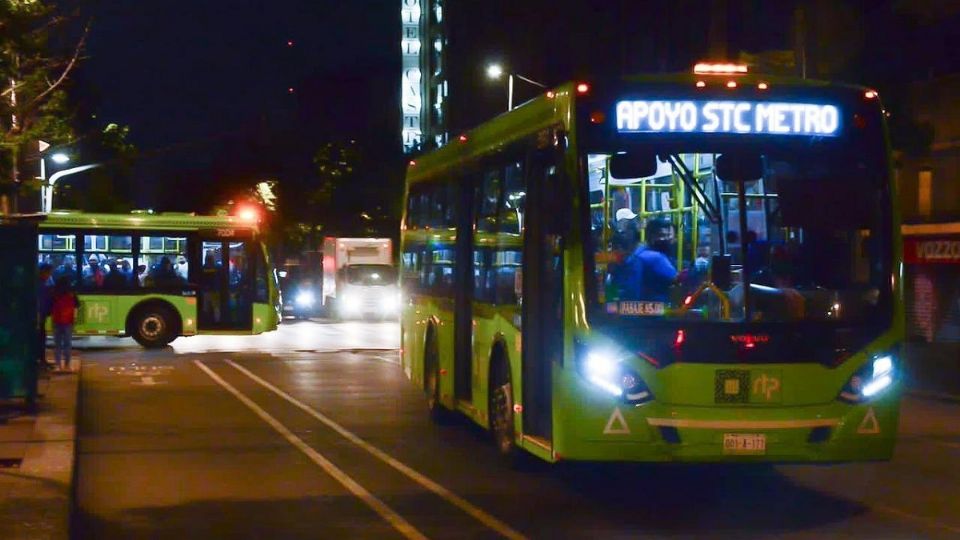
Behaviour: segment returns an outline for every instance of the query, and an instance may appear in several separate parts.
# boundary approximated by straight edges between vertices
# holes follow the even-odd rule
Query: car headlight
[[[595,350],[586,352],[581,363],[581,374],[590,382],[614,396],[618,397],[631,404],[638,405],[651,401],[653,397],[652,393],[637,372],[610,353]]]
[[[896,373],[893,356],[887,354],[881,355],[866,363],[854,373],[839,394],[839,399],[849,403],[861,403],[867,401],[881,394],[893,385]]]
[[[295,296],[295,301],[296,305],[303,307],[312,307],[315,303],[316,299],[314,293],[311,291],[301,291]]]

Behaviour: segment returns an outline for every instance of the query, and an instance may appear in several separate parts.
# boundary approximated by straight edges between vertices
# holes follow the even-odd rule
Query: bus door
[[[210,239],[202,239],[200,245],[200,263],[197,272],[199,288],[198,293],[198,326],[200,330],[252,330],[253,263],[251,255],[253,246],[251,241],[242,239],[218,239],[214,240]]]
[[[562,256],[560,231],[564,223],[569,223],[570,212],[562,209],[570,206],[562,203],[561,198],[569,196],[570,190],[561,189],[561,182],[567,182],[559,172],[560,168],[554,164],[555,151],[551,149],[531,155],[527,177],[526,225],[524,239],[522,286],[522,377],[523,433],[549,439],[552,435],[552,364],[560,362],[563,348],[562,286]]]

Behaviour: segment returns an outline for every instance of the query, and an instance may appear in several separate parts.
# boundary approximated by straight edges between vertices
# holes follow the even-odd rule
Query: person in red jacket
[[[57,370],[69,371],[71,360],[72,334],[77,310],[79,306],[78,298],[72,289],[69,279],[62,278],[56,282],[53,295],[51,314],[54,332],[54,353]]]

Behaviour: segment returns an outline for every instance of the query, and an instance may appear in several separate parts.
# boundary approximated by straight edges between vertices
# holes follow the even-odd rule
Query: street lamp
[[[43,141],[38,141],[39,151],[40,173],[39,178],[41,182],[40,197],[41,197],[40,206],[40,211],[49,212],[52,205],[52,185],[47,181],[46,160],[48,156],[44,153],[51,148],[49,144]],[[62,165],[70,162],[70,157],[66,154],[62,152],[56,152],[48,157],[56,164]]]
[[[62,177],[82,172],[101,166],[99,163],[94,163],[75,167],[58,172],[52,175],[46,185],[42,189],[43,212],[50,213],[52,210],[52,202],[55,185]]]
[[[514,77],[530,84],[543,88],[547,88],[547,86],[541,83],[521,75],[510,72],[508,75],[508,111],[513,109],[513,84]],[[500,64],[494,63],[489,65],[488,64],[486,71],[488,78],[496,80],[500,79],[504,73],[503,67]]]

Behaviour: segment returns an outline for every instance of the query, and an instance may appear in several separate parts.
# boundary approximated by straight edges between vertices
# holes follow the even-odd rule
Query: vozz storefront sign
[[[960,264],[960,238],[904,238],[904,261],[908,264]]]

